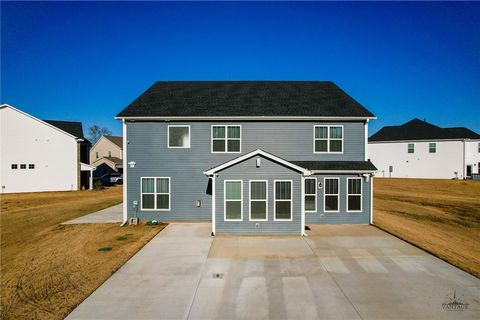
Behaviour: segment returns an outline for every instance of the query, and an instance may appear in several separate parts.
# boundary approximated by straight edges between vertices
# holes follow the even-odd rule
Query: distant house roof
[[[83,127],[81,122],[62,121],[52,120],[43,120],[43,121],[48,123],[78,138],[87,140],[85,139],[83,132]]]
[[[317,171],[367,171],[369,172],[378,170],[370,161],[289,161],[292,163],[301,167],[305,168],[314,172]]]
[[[109,140],[120,148],[123,148],[123,138],[120,136],[104,136],[105,138]]]
[[[123,164],[123,160],[117,157],[110,157],[106,156],[108,157],[102,157],[107,160],[108,160],[117,165],[121,165]]]
[[[414,119],[400,126],[388,126],[384,127],[370,137],[368,142],[395,141],[404,141],[442,139],[480,139],[480,135],[464,127],[442,128],[418,119]]]
[[[116,118],[183,117],[329,117],[374,118],[375,116],[332,82],[327,81],[175,81],[173,82],[156,82],[134,101],[118,114]]]

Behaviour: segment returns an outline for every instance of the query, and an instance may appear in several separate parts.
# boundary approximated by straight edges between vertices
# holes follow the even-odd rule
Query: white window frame
[[[224,202],[224,221],[233,222],[242,222],[243,220],[243,180],[224,180],[224,194],[223,198]],[[226,202],[229,201],[240,201],[241,214],[240,219],[227,219],[226,216]],[[240,191],[241,195],[240,200],[227,200],[226,197],[226,186],[227,182],[240,182]]]
[[[167,148],[172,149],[187,149],[191,148],[191,129],[190,125],[168,125],[167,132]],[[188,145],[187,147],[183,146],[170,146],[170,142],[169,138],[170,134],[170,128],[173,127],[180,127],[184,128],[187,127],[188,129]]]
[[[249,195],[249,221],[268,221],[268,180],[249,180],[249,191],[248,189]],[[266,215],[265,219],[252,219],[251,214],[251,206],[252,202],[256,202],[254,201],[261,202],[265,202],[266,204]],[[266,186],[266,190],[265,199],[251,199],[251,188],[252,182],[265,182]]]
[[[171,178],[169,177],[141,177],[140,180],[140,207],[142,211],[170,211],[171,209]],[[157,207],[157,195],[166,195],[164,194],[168,194],[169,203],[169,207],[166,209],[156,209]],[[146,193],[142,192],[142,180],[145,179],[154,179],[154,192],[152,193]],[[169,192],[167,193],[160,193],[156,192],[157,186],[157,179],[168,179],[168,184]],[[143,194],[153,194],[154,196],[154,207],[153,209],[147,208],[148,209],[143,208]]]
[[[304,180],[304,181],[309,180],[314,180],[315,182],[315,194],[307,194],[306,192],[306,188],[304,188],[304,202],[306,205],[306,196],[314,196],[315,198],[315,209],[313,210],[307,210],[305,207],[305,212],[308,213],[316,213],[317,211],[317,200],[318,202],[317,193],[317,178],[315,177],[306,177]]]
[[[415,152],[415,144],[413,143],[407,143],[407,154],[414,154]],[[410,150],[409,146],[412,145],[413,147],[413,152],[409,152]]]
[[[216,125],[211,125],[211,153],[214,154],[236,154],[241,153],[242,145],[242,126],[240,125],[227,125],[220,124]],[[225,129],[225,138],[213,138],[213,128],[215,127],[224,127]],[[228,138],[228,127],[239,127],[240,132],[240,138]],[[213,141],[216,140],[224,140],[225,146],[225,151],[214,151],[213,148]],[[228,151],[228,140],[239,140],[239,151]]]
[[[273,217],[274,221],[293,221],[293,180],[274,180],[273,187],[274,194],[273,209]],[[276,199],[276,183],[278,182],[290,182],[291,185],[290,200],[279,199],[279,200]],[[277,219],[276,216],[276,203],[277,201],[290,202],[290,215],[291,213],[290,219]]]
[[[363,179],[359,177],[349,177],[348,179],[347,177],[346,194],[346,211],[355,213],[356,212],[363,212]],[[350,194],[348,189],[350,180],[360,180],[360,194]],[[360,210],[349,210],[349,196],[360,196]]]
[[[327,213],[339,213],[340,211],[340,191],[341,187],[340,182],[340,178],[338,177],[324,177],[323,186],[323,211]],[[329,196],[333,196],[336,194],[326,194],[326,180],[331,180],[337,180],[338,182],[337,199],[337,210],[326,210],[326,197]]]
[[[344,152],[344,135],[345,137],[344,125],[314,125],[313,132],[313,153],[316,154],[343,154]],[[342,137],[341,139],[335,138],[330,138],[330,127],[341,127],[342,129]],[[315,136],[315,132],[317,127],[327,127],[327,137],[326,139],[316,138]],[[315,142],[318,140],[326,140],[327,142],[327,151],[316,151],[315,148]],[[342,150],[341,152],[335,151],[330,151],[330,142],[331,140],[336,141],[341,141]]]
[[[429,153],[437,153],[437,143],[433,142],[428,144],[428,149]],[[434,146],[434,151],[432,152],[430,148],[430,144],[431,145],[433,144]]]

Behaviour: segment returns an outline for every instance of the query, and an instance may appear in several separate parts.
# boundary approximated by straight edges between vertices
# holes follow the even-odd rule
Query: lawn
[[[77,305],[87,297],[134,254],[165,226],[150,227],[146,225],[122,227],[117,224],[60,225],[60,223],[122,202],[122,188],[119,186],[98,191],[54,192],[1,195],[0,231],[1,239],[1,319],[62,319]],[[112,248],[111,251],[101,252],[98,248]]]
[[[430,252],[456,266],[480,278],[480,181],[417,179],[388,179],[374,178],[374,224],[381,228]]]

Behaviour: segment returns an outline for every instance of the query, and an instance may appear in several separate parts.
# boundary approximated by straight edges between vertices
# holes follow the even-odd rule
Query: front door
[[[466,175],[467,177],[471,177],[472,173],[472,165],[467,165],[466,170]]]

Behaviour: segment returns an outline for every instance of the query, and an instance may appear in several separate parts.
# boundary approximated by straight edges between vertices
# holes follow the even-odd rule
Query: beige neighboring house
[[[102,136],[93,146],[90,151],[90,164],[96,167],[97,169],[94,176],[100,176],[106,173],[110,173],[114,172],[123,173],[123,148],[123,140],[121,136]]]

